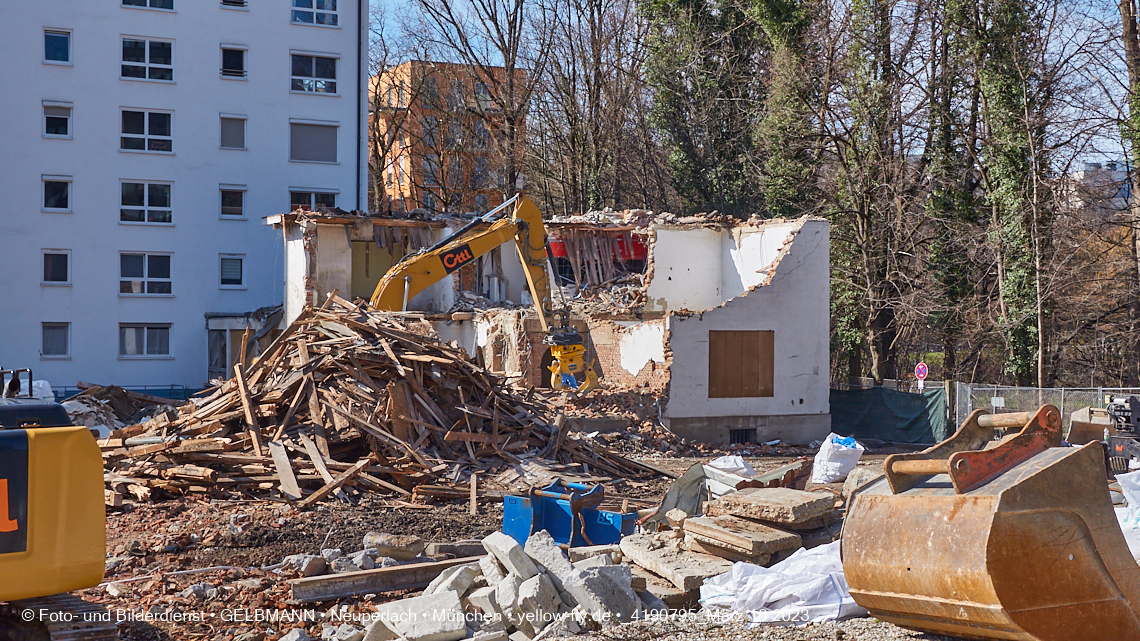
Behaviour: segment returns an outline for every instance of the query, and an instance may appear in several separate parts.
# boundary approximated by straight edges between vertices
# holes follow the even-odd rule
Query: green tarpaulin
[[[947,407],[946,393],[942,387],[918,393],[911,393],[878,387],[859,390],[830,390],[830,407],[833,432],[843,436],[853,436],[857,439],[866,438],[898,443],[933,444],[945,440],[953,430],[948,430],[946,415]]]

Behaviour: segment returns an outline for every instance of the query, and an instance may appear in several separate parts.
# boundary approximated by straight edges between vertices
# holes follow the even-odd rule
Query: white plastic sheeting
[[[867,611],[856,604],[849,593],[840,558],[840,541],[810,549],[800,549],[784,560],[769,568],[741,562],[736,563],[730,571],[706,580],[701,588],[701,604],[707,608],[718,608],[748,613],[753,623],[796,623],[823,622],[867,615]]]
[[[725,455],[711,461],[708,465],[717,469],[742,476],[754,476],[756,473],[753,467],[739,455]]]
[[[814,459],[812,482],[816,484],[836,483],[844,481],[851,470],[855,468],[865,448],[851,437],[843,437],[831,432],[824,441]]]
[[[1115,508],[1117,519],[1128,545],[1130,552],[1135,559],[1140,559],[1140,471],[1123,474],[1118,474],[1115,479],[1119,484],[1128,506]]]

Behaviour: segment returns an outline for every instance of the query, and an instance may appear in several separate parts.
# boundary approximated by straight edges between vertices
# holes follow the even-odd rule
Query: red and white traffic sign
[[[928,366],[923,362],[919,362],[915,367],[915,375],[918,380],[923,380],[927,377],[928,373]]]

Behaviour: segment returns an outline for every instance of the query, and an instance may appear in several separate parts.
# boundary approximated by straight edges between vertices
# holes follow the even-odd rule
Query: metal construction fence
[[[1074,411],[1087,407],[1105,408],[1105,395],[1119,396],[1140,395],[1140,388],[1113,388],[1105,387],[1083,388],[1055,388],[1011,387],[992,385],[969,384],[958,382],[954,386],[955,421],[958,426],[975,409],[985,409],[991,412],[1010,412],[1033,411],[1044,404],[1052,404],[1060,410],[1064,430],[1068,429],[1071,415]]]

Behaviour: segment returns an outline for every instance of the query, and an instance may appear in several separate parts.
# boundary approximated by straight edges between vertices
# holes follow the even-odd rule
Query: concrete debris
[[[699,540],[739,551],[746,555],[755,556],[770,554],[784,550],[801,547],[801,540],[799,535],[735,516],[711,516],[685,519],[683,530],[686,534],[690,534]]]
[[[688,514],[683,510],[675,508],[666,512],[665,516],[666,520],[671,527],[676,529],[678,528],[682,528],[684,523],[688,517]]]
[[[343,556],[342,550],[338,548],[329,548],[321,550],[321,555],[328,563],[332,563],[334,560]]]
[[[845,504],[849,504],[852,496],[860,489],[883,477],[884,473],[881,466],[858,466],[848,474],[843,486],[841,494]]]
[[[279,638],[279,641],[312,641],[312,637],[302,628],[298,628],[289,631]]]
[[[453,591],[460,595],[465,595],[480,572],[478,563],[450,567],[442,573],[425,589],[424,594],[428,595],[446,591]]]
[[[519,628],[528,634],[532,638],[544,629],[557,615],[560,602],[558,591],[546,573],[540,573],[522,583],[519,588],[518,605],[518,610],[521,616]]]
[[[573,563],[595,556],[602,554],[609,554],[615,562],[620,562],[620,546],[616,544],[606,545],[575,547],[568,549],[569,560]]]
[[[722,516],[729,515],[773,523],[786,524],[805,523],[816,517],[820,517],[832,509],[835,499],[834,495],[822,492],[816,493],[786,488],[746,488],[723,496],[707,503],[705,507],[706,516]]]
[[[410,560],[424,553],[425,549],[425,544],[421,537],[410,535],[396,535],[385,533],[369,532],[363,540],[364,549],[375,548],[379,556],[393,558],[399,560]],[[458,556],[472,556],[466,554]]]
[[[483,576],[489,586],[495,586],[505,578],[507,572],[493,554],[487,553],[479,559],[479,565]]]
[[[295,569],[304,577],[309,577],[324,574],[328,568],[328,563],[326,558],[322,556],[303,554],[287,556],[283,561],[283,567],[287,569]]]
[[[695,603],[699,597],[699,588],[687,591],[679,589],[669,581],[658,576],[636,565],[631,565],[631,572],[634,578],[643,580],[645,587],[643,591],[652,595],[671,608],[684,608],[689,607]]]
[[[620,545],[624,556],[634,563],[670,581],[682,591],[688,592],[699,588],[704,579],[724,573],[732,567],[732,562],[714,556],[691,552],[683,549],[682,541],[671,536],[665,537],[658,535],[632,535],[623,538]]]
[[[772,555],[766,554],[754,555],[745,553],[738,549],[723,546],[706,540],[702,540],[695,535],[686,534],[684,547],[688,551],[716,556],[734,562],[744,562],[759,565],[765,565],[770,562]]]
[[[608,554],[602,554],[584,559],[573,564],[573,569],[581,570],[586,569],[591,567],[610,566],[614,565],[611,556]]]
[[[494,532],[482,540],[485,549],[496,557],[499,562],[511,573],[523,580],[533,577],[538,571],[533,561],[513,538],[501,532]]]
[[[607,626],[630,621],[640,612],[640,600],[632,590],[630,577],[631,571],[629,565],[596,567],[581,570],[575,570],[565,583],[566,591],[588,612],[595,622]]]
[[[563,582],[573,573],[574,569],[566,554],[559,545],[545,529],[532,534],[527,540],[524,549],[525,553],[548,572],[552,581],[559,592],[564,591]]]
[[[376,606],[376,612],[379,619],[372,627],[383,626],[405,641],[457,641],[468,636],[465,618],[458,594],[453,591],[446,591],[433,594],[420,596]],[[372,639],[371,631],[367,641],[384,641],[381,639]]]

